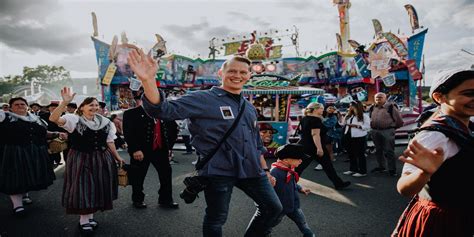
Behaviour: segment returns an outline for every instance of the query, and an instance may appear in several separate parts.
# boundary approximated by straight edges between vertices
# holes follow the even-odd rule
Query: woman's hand
[[[119,156],[115,158],[118,164],[121,166],[125,164],[125,161]]]
[[[61,89],[61,96],[64,102],[70,103],[73,99],[76,94],[77,93],[72,93],[71,88],[67,87],[63,87],[65,88]]]
[[[157,61],[154,60],[151,56],[152,55],[145,55],[145,54],[142,49],[138,50],[132,50],[128,55],[128,63],[135,74],[136,74],[137,78],[143,82],[148,81],[155,81],[155,78],[158,67]]]
[[[436,172],[439,167],[441,166],[444,161],[444,152],[442,148],[436,148],[435,150],[431,150],[426,148],[415,140],[414,140],[403,153],[404,154],[398,158],[402,161],[411,164],[417,167],[422,170],[425,174],[431,175]]]
[[[324,155],[324,151],[322,149],[318,149],[317,152],[317,156],[322,157]]]
[[[271,175],[270,172],[266,172],[267,178],[269,179],[270,183],[273,187],[276,185],[276,178]]]

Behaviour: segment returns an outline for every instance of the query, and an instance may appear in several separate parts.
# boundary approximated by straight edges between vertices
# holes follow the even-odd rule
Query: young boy
[[[303,146],[299,144],[287,144],[278,148],[274,155],[278,158],[277,162],[272,164],[271,175],[277,179],[274,188],[278,196],[283,207],[283,211],[274,222],[273,227],[279,224],[285,215],[295,222],[302,233],[304,237],[308,237],[315,236],[311,229],[309,227],[305,219],[305,217],[300,207],[300,203],[298,195],[298,192],[308,195],[311,191],[297,184],[299,178],[298,174],[293,170],[302,163],[302,159],[309,157],[303,152]]]

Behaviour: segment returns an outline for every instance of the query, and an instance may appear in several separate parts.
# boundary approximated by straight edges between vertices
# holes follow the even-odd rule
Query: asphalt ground
[[[334,190],[331,183],[323,171],[314,171],[315,163],[311,164],[303,174],[299,184],[309,187],[313,192],[308,196],[300,195],[302,208],[308,223],[317,236],[389,236],[402,212],[409,200],[398,194],[396,190],[397,177],[392,177],[385,173],[378,173],[359,178],[343,175],[342,172],[348,170],[349,163],[343,161],[347,155],[340,155],[334,163],[337,172],[345,180],[351,181],[352,185],[344,190]],[[173,197],[180,205],[179,209],[164,209],[157,205],[159,183],[157,174],[151,165],[145,183],[145,201],[149,207],[145,209],[134,209],[131,200],[131,187],[119,187],[119,199],[114,202],[114,210],[96,213],[94,217],[99,223],[99,227],[95,232],[95,236],[202,236],[202,221],[206,205],[203,196],[191,204],[186,204],[179,197],[179,192],[184,189],[183,179],[191,173],[193,169],[191,162],[195,159],[195,155],[182,155],[182,151],[176,150],[174,160],[180,163],[173,165]],[[0,236],[79,236],[78,216],[66,214],[61,202],[64,168],[59,166],[56,170],[57,180],[46,190],[30,193],[34,204],[26,206],[27,216],[20,218],[13,216],[11,202],[7,195],[0,193]],[[235,187],[232,197],[228,219],[223,228],[223,236],[243,236],[245,229],[255,210],[254,202],[240,190]],[[289,218],[285,218],[275,229],[272,236],[302,236],[297,227]],[[371,155],[367,158],[369,171],[376,166],[375,158]],[[122,150],[120,153],[124,159],[129,160],[129,155]],[[400,154],[404,147],[397,147],[396,154]],[[398,163],[397,168],[400,172],[402,164]]]

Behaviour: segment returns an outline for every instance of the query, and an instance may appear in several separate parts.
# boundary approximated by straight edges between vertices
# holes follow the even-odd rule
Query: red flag
[[[406,63],[407,68],[411,76],[415,81],[418,80],[422,79],[422,75],[421,73],[416,66],[415,60],[407,60]]]

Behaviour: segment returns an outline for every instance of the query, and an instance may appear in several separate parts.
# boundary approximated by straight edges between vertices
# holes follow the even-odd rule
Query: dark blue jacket
[[[276,184],[274,188],[278,196],[283,207],[283,212],[285,214],[294,212],[296,209],[300,208],[300,202],[298,194],[298,191],[301,190],[301,186],[296,183],[293,175],[291,179],[287,184],[286,181],[287,172],[274,167],[270,170],[270,174],[276,178]]]

